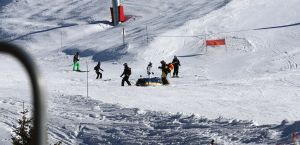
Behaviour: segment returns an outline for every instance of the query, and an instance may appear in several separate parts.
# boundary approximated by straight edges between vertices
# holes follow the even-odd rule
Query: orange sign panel
[[[120,22],[125,22],[126,20],[124,12],[124,8],[121,4],[119,7],[119,16]]]
[[[225,39],[221,39],[217,40],[206,40],[206,46],[214,46],[225,45]]]

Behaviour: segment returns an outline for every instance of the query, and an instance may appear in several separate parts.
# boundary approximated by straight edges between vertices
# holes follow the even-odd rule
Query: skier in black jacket
[[[172,63],[174,67],[173,77],[178,77],[178,72],[180,64],[180,62],[176,56],[175,55],[173,60]]]
[[[99,79],[99,75],[101,80],[102,78],[102,72],[101,74],[100,70],[103,71],[105,70],[101,69],[100,64],[101,64],[99,60],[98,64],[94,67],[94,69],[97,75],[96,79]]]
[[[132,68],[128,67],[127,63],[124,63],[123,66],[124,66],[124,70],[121,76],[119,77],[123,77],[122,81],[121,86],[125,86],[124,85],[125,80],[130,87],[131,85],[131,84],[129,80],[129,78],[131,74],[131,69]]]

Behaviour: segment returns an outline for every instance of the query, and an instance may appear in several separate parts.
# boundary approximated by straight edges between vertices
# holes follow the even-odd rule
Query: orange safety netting
[[[214,46],[225,45],[225,39],[221,39],[217,40],[206,40],[206,46]]]

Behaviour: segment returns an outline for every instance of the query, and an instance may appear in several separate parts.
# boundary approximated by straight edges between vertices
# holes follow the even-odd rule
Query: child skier
[[[147,67],[147,74],[150,79],[151,72],[152,64],[152,63],[150,61]],[[152,71],[152,73],[153,73],[153,72]]]
[[[95,71],[97,75],[96,79],[99,79],[99,75],[101,80],[102,78],[102,72],[101,74],[100,70],[103,71],[105,70],[101,69],[100,64],[101,66],[100,60],[98,63],[94,68]]]

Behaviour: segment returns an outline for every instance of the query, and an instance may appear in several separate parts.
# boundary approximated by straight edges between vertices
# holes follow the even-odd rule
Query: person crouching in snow
[[[79,52],[76,52],[76,53],[73,58],[73,71],[80,71],[79,57]]]
[[[161,62],[161,66],[159,67],[158,68],[162,70],[162,74],[161,77],[163,85],[168,85],[169,83],[169,81],[167,79],[167,75],[170,71],[165,61],[163,59]]]
[[[105,70],[101,69],[100,64],[101,66],[100,60],[98,63],[94,68],[95,71],[97,75],[96,79],[99,79],[99,75],[101,80],[102,78],[102,72],[101,74],[100,70],[103,71]]]
[[[127,63],[124,63],[123,66],[124,66],[124,70],[121,76],[119,77],[123,77],[122,81],[121,86],[125,86],[124,85],[125,80],[130,87],[131,85],[131,84],[129,80],[129,78],[131,74],[131,69],[132,68],[128,67]]]

